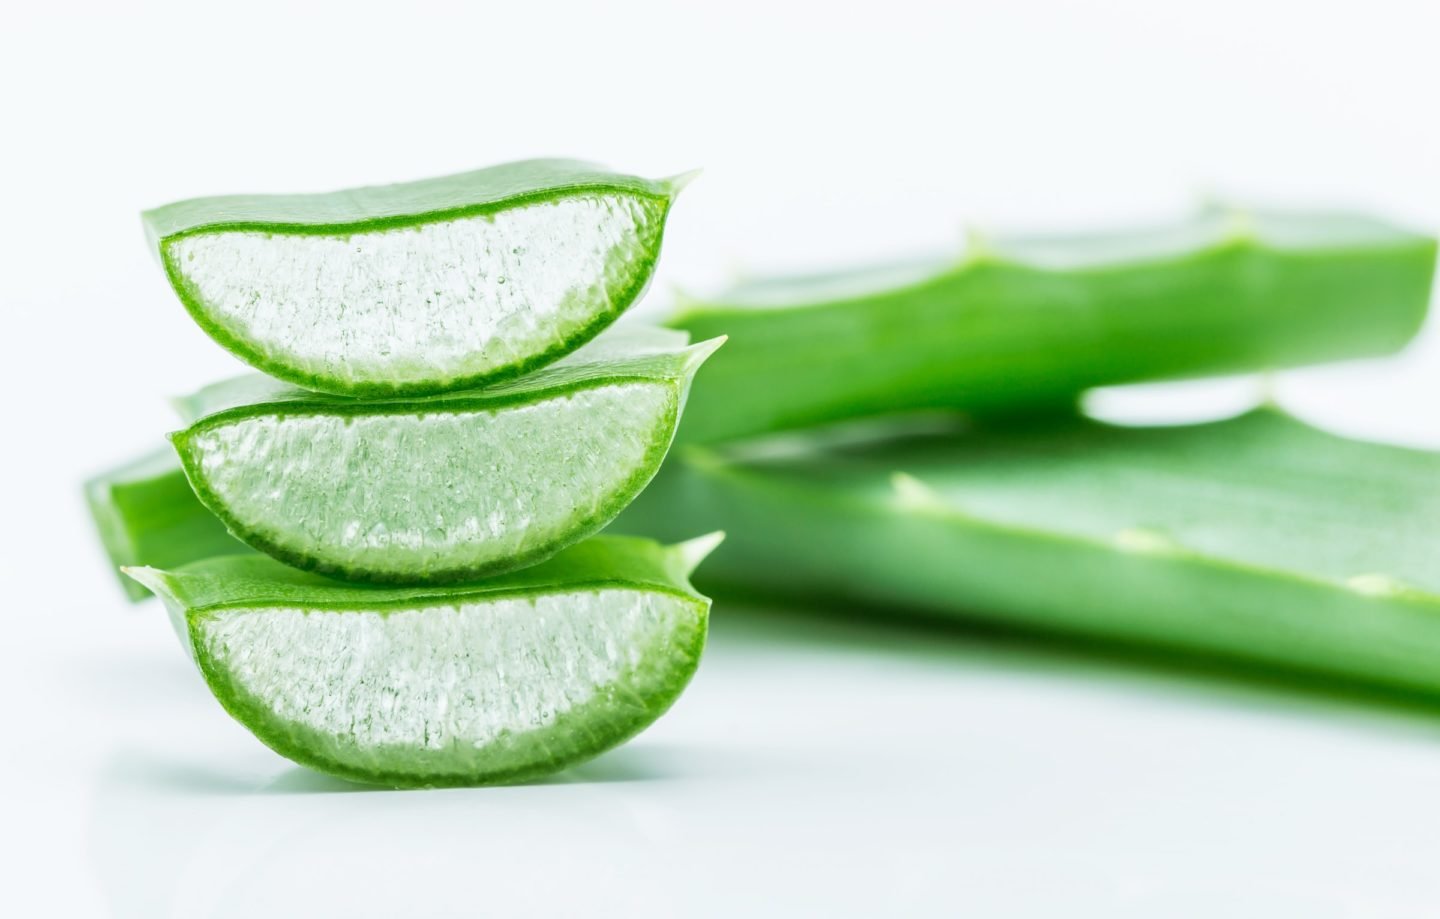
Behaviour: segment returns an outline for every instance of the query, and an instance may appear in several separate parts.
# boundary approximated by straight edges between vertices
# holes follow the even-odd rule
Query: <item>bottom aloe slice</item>
[[[1440,454],[1336,438],[1268,408],[1235,419],[1196,426],[1133,429],[1083,420],[829,446],[802,439],[724,454],[696,448],[677,450],[659,478],[611,529],[662,537],[681,527],[725,529],[728,541],[707,567],[703,585],[722,598],[728,593],[864,603],[878,611],[914,610],[1038,630],[1184,649],[1429,693],[1440,693]]]
[[[313,393],[261,376],[242,377],[210,388],[179,404],[192,423],[171,437],[196,495],[239,539],[291,565],[355,580],[401,583],[461,581],[530,565],[599,530],[647,485],[669,448],[695,370],[722,340],[685,347],[683,333],[636,330],[598,340],[560,363],[508,384],[442,395],[360,401]]]
[[[710,603],[689,585],[689,574],[720,539],[717,534],[669,547],[638,539],[599,537],[574,546],[541,565],[486,581],[445,588],[385,588],[335,583],[254,554],[218,557],[170,571],[134,567],[126,572],[162,597],[212,692],[229,713],[275,751],[297,763],[350,780],[399,787],[509,783],[552,773],[601,753],[642,731],[672,705],[694,673],[705,641]]]

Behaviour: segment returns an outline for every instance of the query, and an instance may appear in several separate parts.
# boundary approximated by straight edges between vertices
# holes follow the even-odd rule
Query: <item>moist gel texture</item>
[[[667,661],[702,624],[695,602],[668,594],[631,590],[601,590],[378,612],[310,610],[299,608],[222,610],[195,618],[196,649],[239,699],[291,733],[306,736],[306,746],[333,764],[363,764],[382,771],[412,769],[433,759],[441,775],[520,767],[533,750],[533,739],[588,707],[624,706],[662,691],[673,676],[668,667],[647,666],[647,654]]]
[[[653,181],[570,160],[530,160],[422,181],[317,194],[212,197],[176,202],[143,214],[147,234],[176,292],[194,319],[218,342],[263,372],[311,390],[351,396],[429,395],[518,378],[571,353],[612,323],[642,294],[656,266],[669,207],[688,177]]]
[[[398,388],[488,375],[547,351],[556,339],[574,339],[633,286],[660,238],[665,202],[628,196],[585,195],[523,206],[490,215],[340,236],[243,231],[198,234],[177,238],[167,252],[182,283],[209,318],[228,334],[308,377],[331,378],[350,386],[383,381]]]
[[[505,384],[433,396],[359,400],[314,393],[256,374],[224,381],[176,402],[190,425],[170,436],[195,495],[240,540],[293,566],[349,579],[388,583],[452,583],[529,566],[598,531],[646,486],[669,449],[694,373],[724,339],[685,346],[683,333],[642,328],[616,329],[555,364]]]
[[[128,567],[125,572],[160,595],[210,689],[226,710],[267,745],[296,762],[353,780],[396,786],[483,784],[519,780],[554,772],[604,751],[643,730],[673,704],[696,669],[705,641],[710,602],[692,589],[688,576],[721,539],[715,534],[667,548],[645,540],[595,537],[525,569],[456,587],[381,587],[353,585],[306,574],[254,553],[211,558],[173,571]]]
[[[655,452],[668,444],[678,410],[677,389],[667,383],[634,381],[585,389],[530,404],[478,410],[348,416],[332,414],[253,415],[202,428],[186,441],[207,497],[233,521],[243,521],[250,539],[285,560],[313,553],[320,571],[364,572],[371,579],[445,578],[515,566],[597,529],[649,479]]]

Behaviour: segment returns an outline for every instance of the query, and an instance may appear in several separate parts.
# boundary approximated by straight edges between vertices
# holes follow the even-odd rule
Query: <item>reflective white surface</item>
[[[1440,716],[1269,683],[947,630],[878,627],[821,615],[716,608],[714,640],[693,687],[668,717],[632,744],[552,782],[516,788],[420,793],[360,792],[292,767],[255,742],[208,698],[155,606],[126,607],[103,567],[78,494],[83,476],[154,446],[175,421],[164,400],[241,369],[188,320],[142,245],[139,209],[208,193],[315,190],[438,174],[531,155],[579,155],[647,175],[707,168],[676,206],[649,312],[667,304],[673,283],[702,289],[737,271],[822,267],[959,245],[962,224],[1045,231],[1173,217],[1205,190],[1241,200],[1357,206],[1440,228],[1440,59],[1434,54],[1440,11],[1418,2],[1110,2],[711,4],[286,4],[258,1],[233,10],[198,5],[30,4],[8,12],[0,37],[4,169],[0,171],[0,376],[7,417],[0,443],[0,574],[7,589],[0,643],[0,914],[20,916],[878,916],[1431,916],[1440,893]],[[1287,406],[1346,432],[1440,446],[1440,338],[1436,326],[1401,360],[1289,374],[1273,384]],[[1238,409],[1256,390],[1251,380],[1102,395],[1099,409],[1158,421]]]
[[[43,785],[12,789],[21,824],[42,834],[12,856],[41,857],[50,888],[38,907],[141,917],[507,915],[677,916],[914,914],[1189,916],[1352,915],[1430,915],[1440,810],[1440,709],[1422,712],[1140,656],[1097,655],[927,626],[889,628],[828,616],[720,607],[708,657],[695,683],[670,716],[629,746],[548,782],[522,787],[404,793],[359,789],[291,766],[259,745],[219,710],[175,646],[158,608],[123,610],[116,603],[70,648],[33,659],[43,713],[22,705],[18,736],[43,738]],[[61,731],[48,722],[57,711],[72,719]],[[85,618],[75,607],[50,612]]]

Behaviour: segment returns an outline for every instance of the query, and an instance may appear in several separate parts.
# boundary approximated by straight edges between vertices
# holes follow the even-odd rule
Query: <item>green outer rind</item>
[[[718,533],[673,548],[621,537],[597,537],[552,561],[509,578],[441,593],[423,588],[389,589],[327,584],[257,556],[212,559],[188,567],[192,571],[237,564],[249,569],[240,593],[252,596],[215,603],[224,588],[212,583],[199,592],[208,603],[191,607],[186,597],[186,569],[171,573],[149,570],[132,572],[183,611],[184,639],[209,688],[226,711],[275,752],[303,766],[351,781],[400,788],[509,784],[543,777],[586,761],[633,738],[670,709],[694,675],[705,645],[710,603],[689,585],[688,574],[719,541]],[[552,726],[486,749],[487,766],[463,772],[424,771],[430,760],[444,760],[446,755],[421,753],[415,763],[420,771],[369,768],[318,751],[336,743],[314,730],[298,728],[274,716],[263,701],[239,688],[199,640],[199,621],[229,608],[248,609],[266,603],[302,606],[307,609],[375,611],[429,604],[448,606],[469,601],[563,592],[576,593],[609,588],[667,593],[694,605],[695,621],[659,661],[649,661],[652,677],[647,694],[603,696],[559,716]],[[268,575],[278,578],[270,601],[260,599]],[[405,748],[383,750],[380,759],[414,754]],[[624,688],[637,674],[628,670],[613,684]],[[307,601],[300,598],[308,593],[324,599]]]
[[[248,230],[335,235],[409,226],[487,213],[493,207],[549,198],[560,193],[608,189],[665,198],[674,196],[691,176],[653,180],[617,173],[592,163],[563,159],[536,159],[501,164],[457,174],[414,181],[309,194],[211,196],[184,200],[145,211],[141,216],[152,245],[165,238],[213,230]]]
[[[194,496],[172,450],[164,448],[89,479],[84,486],[85,499],[108,559],[128,599],[136,603],[150,596],[150,591],[136,581],[120,574],[120,567],[141,565],[178,566],[205,557],[237,551],[244,548]]]
[[[687,299],[667,324],[703,337],[723,331],[731,341],[707,370],[706,387],[692,399],[677,440],[690,443],[714,443],[902,411],[940,409],[999,415],[1069,404],[1086,389],[1107,385],[1253,371],[1393,352],[1411,339],[1426,315],[1435,263],[1435,240],[1362,217],[1318,214],[1248,214],[1211,211],[1179,226],[1121,238],[1082,237],[1069,241],[982,241],[967,257],[906,269],[902,283],[889,273],[863,291],[814,279],[745,286],[709,301]],[[754,290],[768,290],[765,306],[753,306]]]
[[[823,478],[824,458],[796,459],[780,469],[693,446],[679,448],[650,489],[612,525],[611,531],[662,538],[678,525],[725,528],[728,541],[707,566],[702,585],[723,600],[727,594],[792,601],[860,603],[882,614],[903,610],[1258,662],[1284,670],[1336,677],[1440,697],[1440,591],[1398,582],[1370,590],[1345,580],[1362,572],[1322,573],[1250,562],[1160,541],[1127,546],[1076,533],[1022,525],[958,507],[923,483],[903,475],[903,453],[897,453],[892,486],[877,467],[863,486]],[[1260,423],[1303,432],[1323,451],[1325,435],[1269,409],[1225,424]],[[1344,441],[1375,450],[1375,475],[1383,477],[1388,454],[1415,457],[1419,452]],[[1440,480],[1440,453],[1424,456]],[[1057,469],[1081,459],[1049,457]]]
[[[117,505],[113,492],[115,476],[125,473],[123,468],[91,478],[83,485],[86,502],[107,557],[111,560],[123,591],[131,602],[139,602],[152,594],[146,587],[120,573],[120,567],[144,564],[142,554],[128,525],[126,516]]]
[[[531,396],[543,396],[595,380],[622,377],[683,377],[691,374],[724,342],[724,335],[690,346],[688,333],[638,324],[627,324],[615,328],[574,354],[523,378],[474,389],[415,396],[390,396],[364,400],[309,390],[258,374],[246,374],[211,384],[190,395],[173,400],[174,409],[188,425],[226,413],[244,414],[291,406],[357,414],[374,411],[440,411],[457,404],[472,405],[484,400],[503,405]]]
[[[724,340],[706,341],[672,354],[596,365],[559,366],[511,385],[464,393],[447,393],[418,400],[356,401],[308,393],[278,393],[270,399],[230,406],[204,414],[187,428],[169,435],[194,495],[236,539],[292,567],[347,580],[379,584],[419,583],[452,584],[527,568],[599,532],[644,490],[660,467],[673,441],[694,372]],[[192,446],[193,438],[209,429],[237,419],[271,414],[363,416],[412,415],[430,408],[457,412],[496,409],[569,395],[586,389],[629,383],[670,386],[673,393],[668,414],[657,428],[665,433],[652,441],[635,472],[620,483],[613,499],[597,507],[595,512],[576,521],[574,527],[555,539],[532,547],[529,551],[485,563],[392,573],[332,563],[278,544],[238,517],[209,485],[201,469],[199,456]],[[646,360],[652,361],[652,372],[644,375],[634,372]],[[214,397],[223,403],[224,395]]]
[[[189,199],[142,213],[146,233],[177,296],[194,321],[211,338],[251,366],[271,376],[311,390],[355,397],[419,396],[472,388],[519,378],[548,365],[586,344],[614,323],[645,292],[655,271],[671,206],[689,176],[656,181],[610,172],[589,164],[564,160],[531,160],[416,182],[311,195],[237,196]],[[542,352],[490,371],[460,376],[433,383],[398,384],[348,381],[322,374],[304,372],[264,354],[210,318],[202,301],[169,255],[175,240],[200,233],[251,231],[297,235],[341,235],[422,225],[496,213],[528,204],[589,192],[616,192],[663,202],[654,245],[645,259],[638,261],[633,282],[587,325]],[[470,185],[493,185],[476,193]]]
[[[695,569],[721,541],[720,534],[716,533],[664,547],[645,537],[602,535],[581,542],[541,564],[464,585],[377,585],[342,582],[286,566],[260,554],[250,552],[207,557],[169,571],[148,567],[126,569],[126,575],[137,579],[184,608],[197,610],[296,605],[319,609],[347,609],[362,603],[368,609],[404,608],[416,604],[519,594],[576,584],[636,586],[660,590],[689,589],[689,580]]]

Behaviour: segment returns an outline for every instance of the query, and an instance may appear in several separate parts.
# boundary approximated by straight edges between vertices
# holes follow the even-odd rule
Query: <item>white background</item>
[[[6,599],[0,643],[0,914],[11,916],[941,915],[1430,916],[1440,905],[1440,715],[947,631],[904,629],[718,606],[713,645],[692,689],[668,718],[631,745],[552,783],[508,789],[414,793],[355,792],[287,765],[226,718],[190,671],[155,606],[127,607],[103,565],[78,496],[82,478],[151,445],[173,424],[164,400],[237,368],[187,320],[145,251],[136,213],[144,207],[204,193],[313,190],[422,177],[533,155],[575,155],[652,176],[705,167],[674,212],[660,279],[644,309],[663,308],[672,284],[705,289],[740,271],[816,267],[958,245],[964,226],[1045,230],[1175,217],[1206,192],[1262,202],[1352,205],[1440,228],[1440,13],[1428,2],[907,2],[370,4],[352,3],[11,4],[0,20],[0,331],[6,435],[0,451],[0,568]],[[1281,397],[1304,415],[1346,431],[1439,445],[1440,339],[1430,333],[1402,359],[1285,377]],[[1244,382],[1118,397],[1110,406],[1152,417],[1234,408],[1252,389]]]

